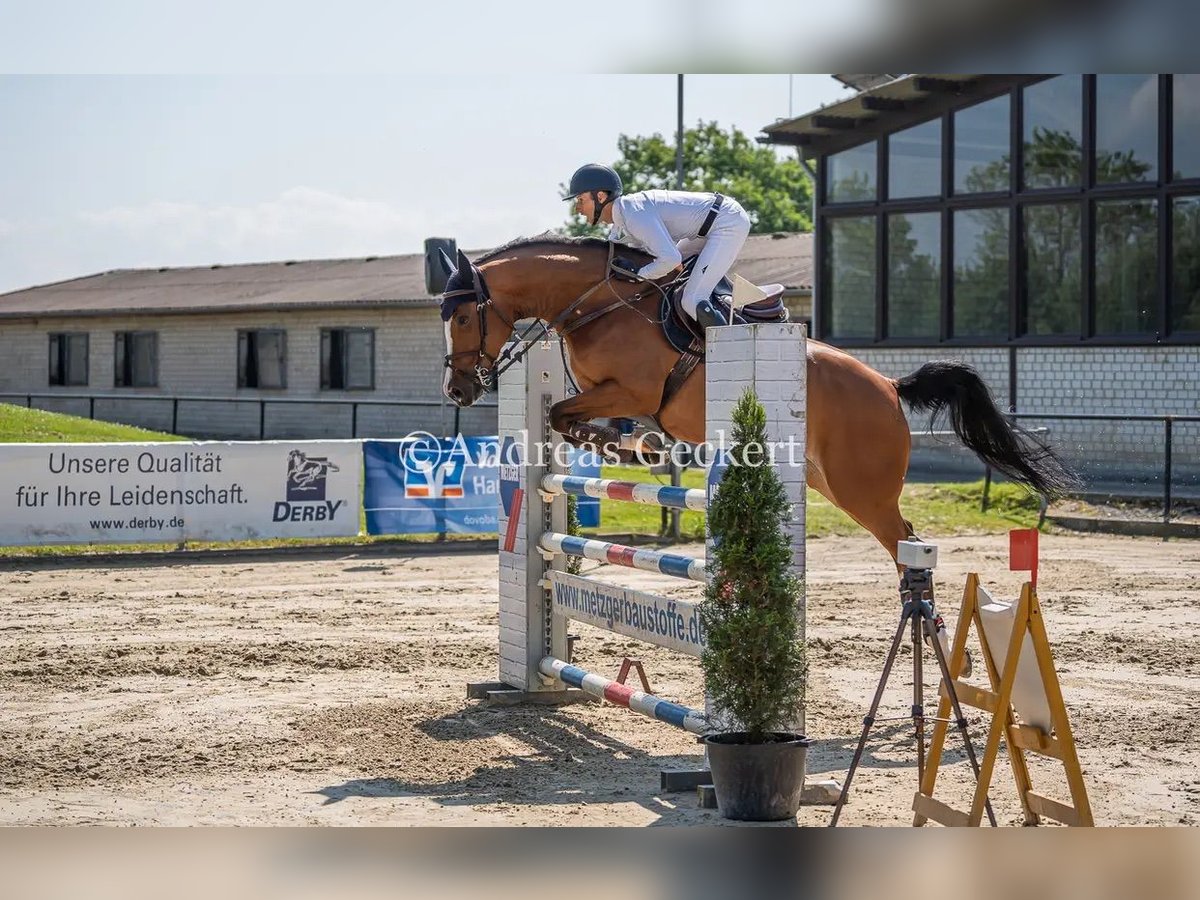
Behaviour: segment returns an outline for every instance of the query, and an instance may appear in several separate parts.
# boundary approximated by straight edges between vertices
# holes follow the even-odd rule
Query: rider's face
[[[574,207],[576,212],[583,217],[590,223],[592,221],[595,214],[596,203],[591,192],[585,192],[574,197]],[[602,204],[608,197],[608,192],[600,191],[595,194]]]
[[[574,199],[574,206],[576,213],[583,217],[589,222],[591,221],[594,213],[595,204],[589,191],[578,195]]]

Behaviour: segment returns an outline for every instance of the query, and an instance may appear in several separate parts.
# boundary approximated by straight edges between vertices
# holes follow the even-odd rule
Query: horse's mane
[[[547,232],[533,237],[519,237],[489,252],[475,261],[478,265],[515,250],[544,245],[553,248],[591,249],[607,251],[610,241],[603,238],[589,237],[574,237]],[[642,250],[617,242],[612,242],[615,246],[615,254],[625,253],[644,254]]]

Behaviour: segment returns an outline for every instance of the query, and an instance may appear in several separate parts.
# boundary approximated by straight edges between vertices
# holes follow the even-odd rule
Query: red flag
[[[1009,531],[1010,541],[1010,570],[1017,571],[1031,571],[1031,585],[1036,589],[1038,565],[1038,531],[1035,527],[1028,529],[1017,529]]]

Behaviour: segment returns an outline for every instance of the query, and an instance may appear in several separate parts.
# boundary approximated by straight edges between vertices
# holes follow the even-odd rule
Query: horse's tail
[[[1049,447],[1035,436],[1008,421],[995,404],[986,385],[974,369],[963,363],[948,361],[933,361],[895,382],[899,396],[915,411],[931,411],[931,423],[948,410],[953,429],[962,442],[991,467],[1052,500],[1078,484],[1078,479]]]

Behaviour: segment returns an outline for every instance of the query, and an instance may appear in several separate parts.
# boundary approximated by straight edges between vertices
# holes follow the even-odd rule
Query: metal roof
[[[831,103],[805,115],[764,126],[761,142],[798,146],[806,156],[822,155],[929,118],[972,97],[1001,92],[1014,84],[1035,80],[1043,76],[959,74],[911,74],[894,78],[863,90],[851,97]],[[840,78],[870,79],[875,76],[836,76]]]
[[[182,268],[119,270],[0,294],[0,318],[207,313],[375,307],[414,308],[433,307],[438,299],[425,292],[423,253],[353,259],[300,261]],[[812,243],[810,234],[751,235],[733,270],[757,283],[779,282],[794,290],[812,290]],[[487,251],[472,251],[472,258]]]

